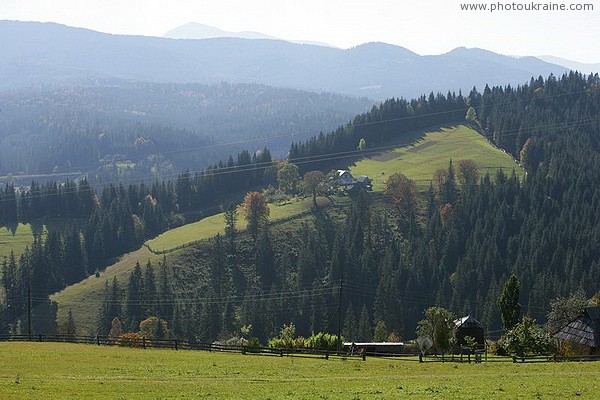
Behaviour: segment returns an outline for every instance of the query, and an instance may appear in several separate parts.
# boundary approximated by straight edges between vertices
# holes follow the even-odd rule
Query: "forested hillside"
[[[293,139],[317,134],[321,129],[330,129],[349,120],[352,116],[371,107],[371,101],[332,94],[321,94],[256,85],[232,85],[224,83],[215,85],[131,83],[123,81],[100,81],[90,85],[74,85],[0,93],[0,174],[12,173],[16,179],[20,173],[28,175],[73,172],[91,173],[88,179],[92,184],[127,178],[146,178],[150,180],[178,173],[186,169],[200,170],[242,149],[255,151],[267,145],[274,152],[284,155]]]
[[[388,177],[384,194],[360,192],[335,208],[320,209],[288,225],[272,227],[264,223],[245,234],[236,230],[234,209],[230,207],[224,236],[193,246],[158,264],[136,266],[126,282],[107,282],[105,298],[88,300],[99,312],[97,330],[107,334],[114,316],[123,321],[126,330],[136,330],[140,320],[155,314],[164,319],[174,334],[195,340],[210,341],[235,335],[242,326],[252,326],[252,335],[263,340],[276,334],[284,323],[294,322],[299,334],[335,330],[339,282],[343,282],[343,323],[345,337],[370,341],[375,326],[384,322],[388,331],[413,338],[416,322],[423,317],[423,309],[436,304],[450,308],[455,314],[472,314],[492,331],[501,327],[496,302],[503,283],[514,273],[522,283],[521,302],[524,311],[543,321],[551,298],[581,289],[589,296],[599,290],[600,274],[600,176],[600,80],[598,75],[587,77],[574,73],[559,78],[535,79],[519,87],[488,87],[481,93],[434,95],[413,100],[391,99],[335,131],[291,145],[290,159],[305,171],[322,170],[363,157],[421,127],[467,121],[491,141],[515,157],[527,172],[525,179],[501,171],[490,177],[465,160],[448,160],[447,168],[435,172],[429,190],[418,193],[413,182],[398,175]],[[194,177],[183,173],[176,182],[131,188],[107,187],[92,206],[91,216],[122,235],[133,220],[137,239],[152,236],[177,220],[176,213],[201,204],[219,203],[216,194],[274,183],[285,163],[273,163],[267,150],[253,159],[248,152]],[[38,272],[53,253],[47,239],[44,250],[38,243],[24,263],[7,263],[4,283],[9,299],[22,298],[10,289],[39,278]],[[101,247],[102,239],[94,232],[94,244],[84,239],[87,255]],[[48,292],[39,285],[36,294],[48,305]],[[16,204],[9,189],[2,204]],[[117,255],[121,241],[105,247]],[[17,203],[17,216],[23,215],[27,203]],[[13,330],[21,312],[9,319]]]

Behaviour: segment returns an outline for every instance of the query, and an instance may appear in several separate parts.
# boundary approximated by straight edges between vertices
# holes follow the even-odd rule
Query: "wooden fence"
[[[580,361],[600,361],[600,355],[578,355],[568,356],[546,355],[527,356],[523,358],[507,356],[492,356],[488,357],[487,353],[478,352],[457,354],[433,355],[429,354],[419,355],[413,352],[401,353],[384,353],[355,351],[351,353],[345,350],[340,351],[299,348],[279,348],[256,346],[244,346],[226,345],[215,343],[203,343],[177,339],[155,339],[124,337],[118,338],[97,335],[93,336],[47,335],[37,334],[39,335],[0,335],[0,342],[36,342],[86,344],[100,346],[110,346],[131,347],[143,349],[152,349],[193,350],[215,352],[230,352],[248,355],[285,356],[319,358],[328,359],[332,357],[342,358],[355,357],[365,361],[369,357],[374,357],[399,361],[457,363],[503,362],[524,363]]]

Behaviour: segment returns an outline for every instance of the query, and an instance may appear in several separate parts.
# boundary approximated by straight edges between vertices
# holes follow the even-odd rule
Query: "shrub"
[[[318,350],[337,350],[337,346],[338,344],[336,335],[328,334],[330,333],[319,332],[310,336],[305,342],[305,348],[308,348]],[[343,344],[343,337],[339,339]]]
[[[124,347],[131,347],[142,348],[144,339],[143,336],[138,333],[127,333],[120,336],[117,342],[118,345]]]
[[[508,354],[521,358],[523,358],[528,355],[543,355],[555,352],[556,348],[553,338],[545,331],[535,324],[535,320],[530,317],[524,317],[522,321],[514,326],[502,339],[503,346],[506,350]]]

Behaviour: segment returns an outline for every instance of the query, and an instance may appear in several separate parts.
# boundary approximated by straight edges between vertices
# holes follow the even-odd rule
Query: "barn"
[[[456,343],[460,346],[466,346],[467,344],[465,340],[466,335],[474,338],[478,346],[483,347],[485,346],[485,331],[483,325],[472,316],[468,315],[453,321]]]
[[[585,349],[588,354],[593,355],[600,355],[600,307],[587,307],[580,316],[575,319],[558,331],[555,335],[556,339],[568,341]]]

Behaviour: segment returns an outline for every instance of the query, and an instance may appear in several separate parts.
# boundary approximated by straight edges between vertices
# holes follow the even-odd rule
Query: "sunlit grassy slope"
[[[195,241],[209,238],[219,234],[223,234],[224,230],[224,218],[222,213],[205,218],[198,222],[189,224],[170,230],[145,243],[154,251],[168,250]],[[270,220],[274,221],[295,216],[309,210],[312,205],[312,199],[305,199],[303,200],[295,200],[284,205],[269,204],[270,214]],[[240,214],[237,225],[238,229],[243,230],[246,228],[246,222]],[[319,204],[323,205],[327,203],[326,198],[319,198]]]
[[[369,358],[364,362],[357,358],[339,359],[279,357],[210,352],[120,348],[83,345],[34,343],[0,343],[0,357],[2,364],[0,375],[0,398],[7,400],[18,399],[194,399],[198,398],[229,399],[393,399],[401,398],[482,399],[597,398],[597,383],[600,379],[600,362],[514,364],[510,362],[471,364],[439,363],[434,362],[421,364],[415,361]]]
[[[524,173],[510,155],[492,146],[485,138],[469,127],[460,124],[460,126],[446,127],[426,133],[423,138],[411,145],[399,147],[362,160],[351,167],[351,171],[354,176],[367,175],[374,181],[374,190],[381,191],[385,180],[391,174],[400,172],[417,182],[418,186],[423,188],[428,186],[435,171],[439,168],[447,168],[451,158],[455,164],[459,161],[465,159],[471,159],[475,161],[482,175],[489,171],[492,177],[498,169],[503,169],[506,174],[511,174],[514,169],[520,176]]]
[[[74,318],[83,331],[95,332],[96,324],[96,319],[104,297],[104,286],[106,281],[112,282],[113,277],[117,277],[121,287],[125,288],[132,270],[138,261],[143,267],[149,260],[155,265],[164,256],[152,252],[145,246],[123,256],[116,262],[101,272],[99,278],[92,275],[83,281],[68,287],[62,291],[50,297],[59,304],[58,313],[58,321],[65,321],[69,310],[73,312]],[[224,225],[223,214],[217,214],[197,222],[168,231],[147,243],[154,250],[169,250],[193,242],[213,237],[218,233],[223,233]],[[270,221],[275,221],[285,218],[298,216],[309,209],[312,205],[312,199],[304,199],[279,206],[270,204]],[[175,266],[181,263],[190,263],[186,247],[175,251],[170,252],[166,255],[169,266]],[[240,215],[238,222],[238,229],[245,229],[245,223]],[[319,202],[322,205],[328,204],[328,200],[320,197]]]
[[[12,226],[0,226],[0,262],[5,257],[9,257],[12,250],[17,260],[24,251],[27,246],[31,246],[34,238],[34,234],[41,235],[43,239],[49,230],[56,230],[61,231],[79,221],[69,218],[45,218],[32,223],[24,224],[20,223]]]
[[[31,224],[22,224],[20,223],[13,227],[0,227],[0,261],[5,257],[9,257],[12,250],[17,258],[25,250],[26,246],[30,246],[33,240],[33,232]]]
[[[469,127],[461,126],[443,128],[424,133],[419,141],[357,162],[351,169],[354,176],[368,175],[374,179],[376,191],[382,189],[382,184],[386,177],[395,172],[401,172],[416,180],[424,188],[428,185],[435,170],[441,167],[446,168],[450,159],[456,162],[463,159],[474,159],[483,173],[488,170],[494,173],[500,167],[508,174],[514,170],[521,175],[522,171],[510,156],[492,146],[480,135]],[[72,310],[76,320],[83,327],[93,329],[103,296],[104,282],[116,276],[124,288],[130,273],[137,261],[144,265],[148,260],[157,261],[163,256],[153,254],[147,247],[142,248],[126,255],[105,270],[99,279],[93,276],[54,295],[52,299],[59,303],[59,320],[64,321],[69,310]],[[213,237],[224,230],[224,219],[221,213],[194,223],[170,230],[146,243],[153,251],[170,250],[189,243]],[[276,221],[285,218],[296,218],[311,207],[311,199],[299,200],[281,206],[270,205],[271,220]],[[186,248],[167,254],[168,259],[171,265],[179,263],[179,259],[189,262]],[[245,222],[240,215],[238,222],[238,229],[245,229]],[[328,201],[323,198],[319,201],[324,205]]]

